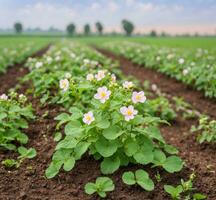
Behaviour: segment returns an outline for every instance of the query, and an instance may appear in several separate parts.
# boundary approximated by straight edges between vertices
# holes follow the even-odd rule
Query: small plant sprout
[[[137,115],[138,111],[134,109],[135,108],[131,105],[127,107],[125,106],[120,108],[120,111],[122,115],[124,115],[126,121],[131,121],[129,120],[134,119],[135,115]]]
[[[198,139],[199,143],[203,143],[204,141],[211,142],[216,142],[216,120],[210,120],[208,116],[201,116],[201,118],[199,120],[199,125],[197,127],[193,126],[191,127],[191,131],[194,132],[200,132],[200,133],[197,138],[197,141]]]
[[[60,79],[59,85],[61,89],[65,92],[68,90],[69,86],[69,81],[66,79],[62,79],[61,81]]]
[[[95,119],[92,111],[87,112],[89,113],[84,114],[83,121],[84,123],[90,125]]]
[[[21,164],[24,160],[28,158],[29,159],[31,159],[35,157],[37,153],[36,154],[36,150],[33,148],[28,149],[22,146],[18,148],[18,152],[20,155],[17,160],[11,159],[7,159],[2,161],[2,163],[5,167],[9,168],[16,167],[14,168],[19,168]]]
[[[127,89],[131,89],[134,85],[133,82],[127,81],[126,81],[123,83],[123,87]]]
[[[188,200],[199,200],[206,199],[206,196],[200,193],[194,193],[195,188],[193,188],[193,182],[196,176],[195,177],[195,173],[192,173],[189,178],[189,180],[185,181],[182,178],[181,180],[181,184],[180,184],[175,187],[171,185],[166,185],[164,186],[164,190],[169,194],[170,194],[172,199],[175,200],[179,200],[183,199]]]
[[[90,195],[96,193],[102,198],[105,198],[107,196],[106,192],[108,192],[113,191],[115,187],[112,180],[110,178],[106,177],[99,177],[97,178],[95,183],[90,182],[85,185],[85,192]]]
[[[134,104],[139,103],[143,103],[147,100],[146,99],[145,95],[143,91],[139,91],[141,92],[133,92],[132,95],[132,101]]]
[[[150,177],[149,176],[147,172],[141,169],[138,170],[134,172],[136,173],[129,171],[124,173],[122,177],[123,182],[128,185],[133,185],[137,184],[144,189],[148,191],[152,191],[154,188],[154,184]]]
[[[101,103],[105,103],[106,101],[107,100],[108,100],[111,94],[111,91],[106,88],[108,87],[104,86],[99,88],[98,87],[97,92],[94,96],[95,99],[98,99]]]

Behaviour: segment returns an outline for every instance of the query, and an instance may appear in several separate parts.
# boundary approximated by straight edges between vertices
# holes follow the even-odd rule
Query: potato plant
[[[191,129],[192,132],[199,132],[199,134],[197,138],[200,144],[201,143],[206,142],[204,141],[211,143],[215,143],[216,141],[216,120],[210,120],[209,117],[205,116],[201,116],[199,120],[199,124],[196,128],[196,126],[192,126]]]
[[[0,97],[0,148],[3,149],[12,150],[16,150],[17,148],[16,144],[23,145],[27,143],[28,141],[28,136],[21,130],[28,128],[28,121],[34,119],[35,117],[33,114],[31,105],[26,102],[27,98],[22,94],[18,95],[17,93],[13,92],[12,92],[7,96],[6,94],[2,94]]]

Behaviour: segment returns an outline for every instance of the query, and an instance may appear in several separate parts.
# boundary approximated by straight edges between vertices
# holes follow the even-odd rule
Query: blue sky
[[[24,27],[40,27],[44,29],[51,26],[64,30],[67,24],[73,21],[77,26],[78,31],[81,31],[82,27],[85,23],[90,23],[92,26],[97,20],[103,22],[106,31],[121,31],[120,23],[123,18],[126,18],[134,22],[136,28],[136,32],[147,32],[153,29],[160,31],[166,31],[172,33],[183,33],[187,32],[192,33],[196,32],[205,33],[216,33],[216,0],[150,0],[97,0],[48,0],[0,0],[0,28],[8,28],[12,27],[15,21],[21,21],[24,25]]]

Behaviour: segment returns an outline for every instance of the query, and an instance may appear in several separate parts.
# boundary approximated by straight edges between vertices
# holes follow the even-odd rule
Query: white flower
[[[0,100],[8,100],[8,96],[6,94],[2,94],[0,97]]]
[[[97,61],[91,61],[91,65],[95,66],[99,64],[98,63]]]
[[[73,53],[71,53],[70,56],[71,58],[75,58],[77,56]]]
[[[182,58],[181,58],[178,60],[179,64],[182,64],[186,61]]]
[[[41,62],[36,62],[35,66],[37,69],[43,66],[43,63]]]
[[[112,74],[111,77],[112,82],[116,82],[116,78],[115,74]]]
[[[48,56],[46,59],[48,64],[50,64],[52,61],[52,57]]]
[[[157,56],[156,59],[158,61],[160,61],[160,56]]]
[[[102,80],[105,76],[105,71],[103,70],[99,70],[97,74],[96,73],[95,77],[97,80],[98,81]]]
[[[133,82],[127,81],[126,80],[123,84],[123,87],[127,89],[129,89],[133,87],[134,86]]]
[[[172,59],[174,56],[173,54],[168,54],[167,57],[168,60]]]
[[[90,60],[89,59],[85,59],[83,60],[84,64],[88,65],[89,63],[90,65]]]
[[[88,81],[92,81],[94,79],[94,75],[92,74],[88,74],[86,77],[86,78]]]
[[[84,123],[90,125],[95,119],[92,111],[87,112],[89,113],[84,114],[83,121]]]
[[[55,61],[58,61],[62,58],[60,56],[56,56],[55,59]]]
[[[139,91],[141,92],[133,92],[132,95],[132,102],[136,104],[137,103],[143,103],[147,100],[146,99],[145,95],[143,91]]]
[[[126,121],[131,121],[129,120],[134,119],[134,116],[137,115],[138,111],[134,109],[135,108],[131,105],[127,107],[125,106],[120,108],[120,111],[122,115],[124,115]]]
[[[71,74],[68,72],[66,73],[65,74],[65,78],[70,79],[71,78]]]
[[[151,87],[152,90],[155,91],[157,90],[157,85],[156,84],[152,84]]]
[[[184,73],[182,74],[186,76],[189,72],[189,68],[185,68],[187,69],[184,69],[182,73]]]
[[[94,98],[100,100],[101,103],[105,103],[106,100],[108,100],[111,93],[111,91],[106,88],[108,87],[104,86],[99,88],[98,87],[97,92],[94,96]]]
[[[24,94],[20,94],[19,97],[20,98],[24,98],[26,96]]]
[[[60,80],[60,84],[59,82],[60,87],[64,92],[68,90],[69,86],[69,81],[67,79],[64,79]]]

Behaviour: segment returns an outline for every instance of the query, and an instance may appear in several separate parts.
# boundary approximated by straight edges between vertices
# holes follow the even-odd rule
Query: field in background
[[[161,46],[177,47],[190,48],[215,48],[216,46],[216,38],[214,37],[184,37],[186,38],[180,37],[177,38],[171,37],[160,38],[162,37],[155,38],[145,37],[140,37],[108,36],[102,36],[100,37],[93,36],[89,37],[71,37],[71,40],[76,40],[84,43],[91,44],[99,44],[104,42],[115,41],[128,41],[141,43],[145,44],[149,44]],[[7,46],[11,44],[25,42],[26,40],[39,42],[42,41],[50,41],[50,42],[63,39],[64,38],[69,38],[67,37],[63,37],[41,36],[10,36],[3,36],[5,37],[0,37],[0,46]]]

